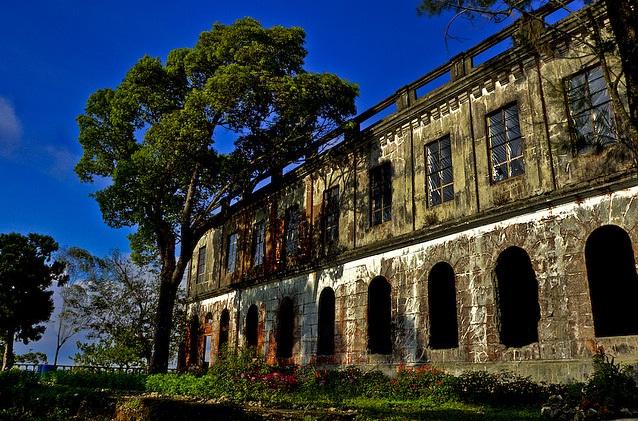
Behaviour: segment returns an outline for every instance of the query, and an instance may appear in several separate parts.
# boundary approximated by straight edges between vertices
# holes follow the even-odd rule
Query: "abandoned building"
[[[608,81],[619,73],[619,59],[609,54],[603,63],[591,47],[594,26],[598,37],[610,36],[605,9],[599,1],[548,25],[556,11],[544,10],[505,29],[400,90],[353,120],[356,128],[337,132],[293,170],[274,172],[269,184],[256,191],[251,205],[233,206],[225,224],[202,237],[192,258],[188,283],[190,326],[180,364],[189,366],[213,363],[222,348],[255,347],[271,363],[357,365],[389,369],[398,364],[433,364],[455,373],[469,368],[510,369],[545,380],[581,379],[588,372],[592,354],[601,347],[620,361],[638,362],[638,283],[635,260],[638,243],[638,180],[631,159],[623,155]],[[492,49],[507,48],[481,61]],[[538,33],[534,41],[524,35]]]

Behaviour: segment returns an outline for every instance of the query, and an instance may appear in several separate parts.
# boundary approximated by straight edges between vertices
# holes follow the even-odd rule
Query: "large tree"
[[[130,237],[132,248],[138,258],[154,254],[159,258],[161,284],[155,322],[154,347],[150,371],[165,372],[168,364],[171,320],[177,290],[198,239],[209,229],[223,222],[227,207],[222,205],[234,200],[247,201],[257,184],[303,154],[323,136],[353,114],[357,87],[332,75],[304,71],[304,31],[299,28],[274,27],[266,30],[254,19],[244,18],[231,25],[215,24],[211,31],[202,33],[195,47],[171,50],[165,63],[156,58],[144,57],[134,65],[117,88],[99,90],[90,96],[84,114],[78,117],[83,155],[75,170],[83,181],[90,182],[96,176],[110,180],[110,185],[94,193],[105,220],[112,227],[134,226],[135,232]],[[220,130],[234,135],[234,151],[222,154],[215,142]]]
[[[65,265],[54,259],[53,255],[58,249],[58,245],[50,236],[35,234],[23,235],[16,233],[0,234],[0,333],[4,343],[3,370],[11,368],[14,360],[13,345],[15,340],[20,340],[26,344],[30,341],[39,339],[45,330],[45,326],[40,324],[49,320],[53,309],[52,291],[49,289],[54,281],[60,285],[66,282]]]
[[[590,34],[580,38],[590,46],[604,66],[606,55],[615,49],[620,57],[627,101],[625,105],[618,94],[617,87],[621,80],[619,76],[614,78],[607,69],[605,73],[617,118],[620,125],[619,131],[625,139],[625,144],[634,155],[634,161],[638,164],[638,2],[634,0],[585,0],[585,3],[604,2],[615,42],[609,43],[604,37],[598,23],[589,18],[584,23],[590,30]],[[456,15],[470,18],[481,16],[497,21],[516,15],[533,18],[531,12],[543,5],[551,5],[568,10],[573,0],[422,0],[418,7],[418,12],[430,15],[438,15],[447,10],[453,11]]]

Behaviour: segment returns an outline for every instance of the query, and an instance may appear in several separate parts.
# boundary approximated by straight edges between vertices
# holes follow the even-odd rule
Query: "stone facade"
[[[247,329],[256,329],[257,348],[270,361],[340,365],[358,364],[389,368],[396,364],[432,363],[454,371],[470,368],[507,368],[550,381],[584,377],[592,354],[600,347],[622,360],[638,362],[638,326],[629,321],[615,331],[603,314],[617,292],[619,303],[630,303],[624,296],[638,290],[634,257],[638,240],[638,185],[629,161],[609,157],[616,146],[610,144],[596,153],[566,147],[574,137],[566,86],[583,71],[595,73],[599,59],[579,40],[585,11],[560,21],[560,33],[573,33],[573,37],[544,36],[542,49],[533,49],[520,43],[477,67],[471,65],[473,56],[515,34],[516,24],[412,84],[354,120],[359,123],[393,103],[398,111],[362,130],[346,131],[343,142],[306,160],[304,164],[256,192],[252,205],[234,209],[227,223],[204,236],[193,257],[189,279],[191,325],[183,365],[202,364],[204,351],[215,361],[221,330],[227,329],[229,348],[246,347]],[[440,201],[434,195],[432,144],[448,138],[451,164],[445,175],[452,187]],[[433,314],[434,307],[445,294],[435,264],[452,269],[453,299],[447,302],[447,317]],[[502,114],[508,145],[505,179],[501,180],[494,134]],[[337,222],[327,222],[328,206],[323,193],[337,185],[339,196]],[[418,98],[419,88],[447,71],[452,74],[452,81]],[[334,294],[334,311],[330,299],[319,320],[320,295],[328,287]],[[605,26],[605,11],[600,5],[589,6],[590,16]],[[321,329],[332,349],[318,356],[317,348]],[[433,337],[433,323],[452,334],[441,343]],[[292,300],[292,321],[281,314],[280,305],[285,298]],[[389,351],[375,352],[377,336],[388,335]],[[256,328],[245,319],[251,304],[258,308]],[[613,291],[596,299],[589,293],[596,285]],[[370,287],[374,279],[389,287],[389,296]],[[328,224],[338,232],[336,244],[327,242]],[[229,324],[219,327],[223,310],[230,316]],[[375,169],[384,162],[391,171],[384,174]],[[617,68],[617,59],[609,56],[610,70]],[[378,190],[382,177],[388,177],[389,184]],[[291,355],[281,343],[291,340]],[[605,279],[604,264],[614,265]],[[518,168],[517,154],[522,155],[523,169]],[[265,227],[262,238],[257,232],[262,221]],[[522,294],[524,282],[534,288]],[[388,305],[387,328],[382,325]],[[622,246],[631,251],[624,259]],[[518,127],[511,123],[515,111]],[[519,333],[528,328],[530,337]]]

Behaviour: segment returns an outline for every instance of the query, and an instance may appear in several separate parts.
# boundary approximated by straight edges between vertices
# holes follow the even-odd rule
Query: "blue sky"
[[[307,32],[307,70],[334,73],[360,86],[361,94],[356,103],[359,113],[496,30],[489,24],[460,22],[451,30],[457,37],[445,44],[444,32],[450,16],[431,18],[416,16],[417,0],[377,1],[337,1],[307,2],[242,0],[192,1],[138,1],[34,0],[27,2],[5,2],[0,8],[0,178],[0,232],[37,232],[51,235],[63,246],[79,246],[101,256],[113,249],[128,250],[127,231],[111,229],[104,224],[97,205],[89,195],[97,187],[80,183],[72,169],[81,154],[75,117],[80,114],[89,95],[97,89],[116,86],[130,67],[144,54],[165,58],[170,49],[193,46],[200,32],[210,29],[214,22],[230,23],[244,16],[256,17],[264,25],[302,26]],[[44,341],[28,346],[36,350],[50,351],[51,339],[48,334]]]

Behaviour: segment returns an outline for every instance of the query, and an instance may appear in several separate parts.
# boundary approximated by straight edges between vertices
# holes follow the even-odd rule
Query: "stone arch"
[[[245,326],[245,330],[246,346],[249,348],[255,348],[258,346],[258,342],[259,312],[258,307],[253,303],[249,308],[246,315]]]
[[[322,290],[320,295],[318,309],[318,332],[317,355],[334,355],[335,345],[334,336],[335,338],[335,294],[332,288],[327,287]]]
[[[631,239],[624,229],[615,225],[604,225],[594,230],[588,237],[585,247],[585,257],[595,335],[599,337],[612,336],[638,335],[638,313],[635,308],[635,304],[638,297],[638,281],[636,272],[635,259]]]
[[[228,345],[229,337],[230,325],[229,327],[230,321],[230,315],[228,309],[224,309],[221,314],[220,319],[219,333],[218,340],[218,352],[221,356],[224,347]]]
[[[391,309],[391,287],[388,281],[382,276],[376,276],[370,283],[368,287],[367,325],[368,339],[368,349],[371,354],[392,354]]]
[[[428,299],[429,321],[429,346],[434,349],[448,349],[458,347],[458,327],[456,298],[455,275],[454,271],[450,264],[446,262],[439,262],[431,268],[428,278]]]
[[[289,297],[284,297],[281,301],[277,315],[276,345],[276,352],[277,358],[291,358],[292,356],[294,344],[294,317],[295,319],[293,300]]]
[[[213,316],[211,311],[207,312],[204,318],[204,322],[206,326],[211,326],[213,322]]]
[[[497,285],[496,295],[499,314],[499,322],[500,326],[499,333],[501,343],[508,347],[521,347],[538,341],[538,323],[540,319],[540,309],[538,299],[538,282],[528,253],[520,247],[512,246],[501,252],[497,259],[495,270]]]

